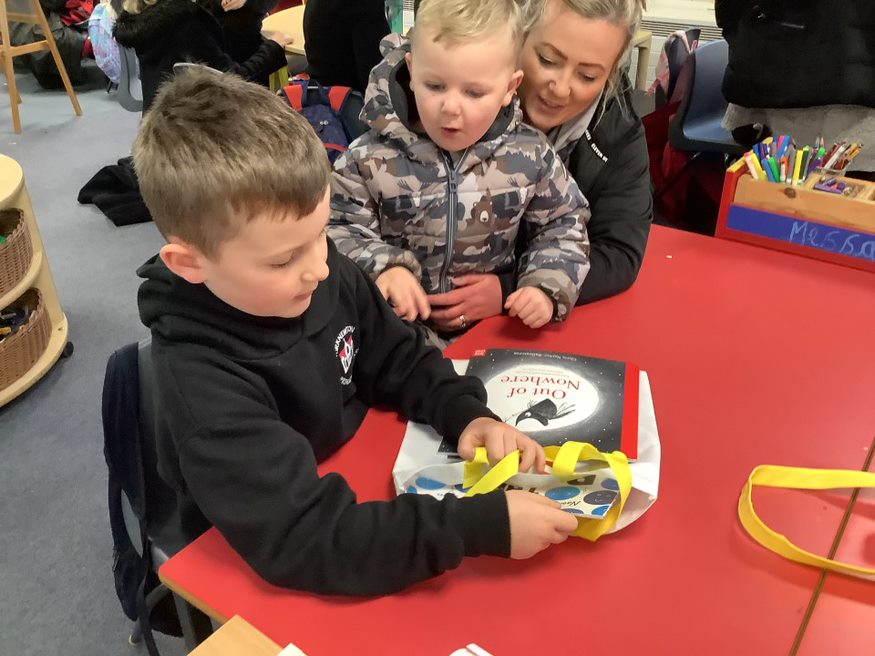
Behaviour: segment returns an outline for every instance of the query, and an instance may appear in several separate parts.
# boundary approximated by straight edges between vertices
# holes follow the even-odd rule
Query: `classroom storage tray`
[[[32,308],[28,321],[13,334],[5,337],[0,343],[0,390],[5,389],[27,373],[45,351],[48,345],[52,326],[41,293],[36,289],[29,289],[18,299],[2,310],[27,306]]]
[[[875,272],[875,183],[836,176],[828,172],[815,171],[801,187],[751,178],[743,161],[739,160],[727,170],[716,231],[718,237],[741,241]],[[816,190],[813,186],[826,178],[834,178],[850,186],[850,196]]]
[[[0,236],[5,237],[6,241],[0,245],[0,297],[15,287],[22,279],[30,267],[33,257],[33,244],[22,211],[18,209],[2,209],[0,213]]]

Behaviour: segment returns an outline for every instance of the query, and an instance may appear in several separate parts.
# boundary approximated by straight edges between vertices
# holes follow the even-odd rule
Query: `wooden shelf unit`
[[[30,199],[25,186],[23,172],[18,163],[6,156],[0,154],[0,209],[16,208],[22,211],[33,245],[33,260],[23,278],[8,292],[0,296],[0,309],[7,307],[29,289],[35,288],[40,291],[51,325],[51,335],[46,350],[26,374],[10,385],[0,390],[0,407],[11,401],[36,383],[64,353],[69,353],[67,319],[62,310]]]

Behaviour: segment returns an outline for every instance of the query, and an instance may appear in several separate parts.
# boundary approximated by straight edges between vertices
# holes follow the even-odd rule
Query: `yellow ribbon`
[[[580,476],[575,470],[578,462],[593,460],[608,463],[616,478],[619,486],[619,499],[602,519],[578,518],[578,528],[572,535],[594,541],[615,526],[630,493],[632,485],[632,475],[627,458],[622,452],[604,453],[597,450],[592,444],[570,441],[558,446],[545,447],[547,458],[553,462],[552,471],[554,476],[563,481],[571,480]],[[518,451],[509,454],[490,469],[488,463],[487,453],[484,447],[476,448],[474,460],[465,463],[463,486],[469,489],[466,496],[486,493],[494,490],[514,476],[519,473],[520,455]]]
[[[811,469],[770,465],[762,465],[754,468],[742,489],[738,505],[738,515],[744,528],[755,541],[770,550],[790,560],[804,564],[859,577],[875,577],[875,569],[852,565],[822,557],[797,547],[784,535],[776,532],[768,527],[756,513],[753,506],[752,491],[754,486],[797,489],[820,490],[839,488],[875,488],[875,472],[848,470]]]

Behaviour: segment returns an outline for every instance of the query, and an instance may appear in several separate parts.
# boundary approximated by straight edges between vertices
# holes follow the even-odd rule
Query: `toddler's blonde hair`
[[[521,46],[526,27],[525,22],[526,11],[523,3],[513,0],[423,0],[416,15],[413,44],[414,49],[417,36],[427,31],[434,41],[453,46],[486,38],[504,29],[508,29],[511,35],[515,58]]]

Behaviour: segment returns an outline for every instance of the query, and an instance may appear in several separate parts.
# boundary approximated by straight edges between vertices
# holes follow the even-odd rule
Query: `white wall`
[[[714,0],[647,0],[648,9],[645,13],[645,17],[669,17],[675,19],[682,19],[694,22],[714,23]]]

